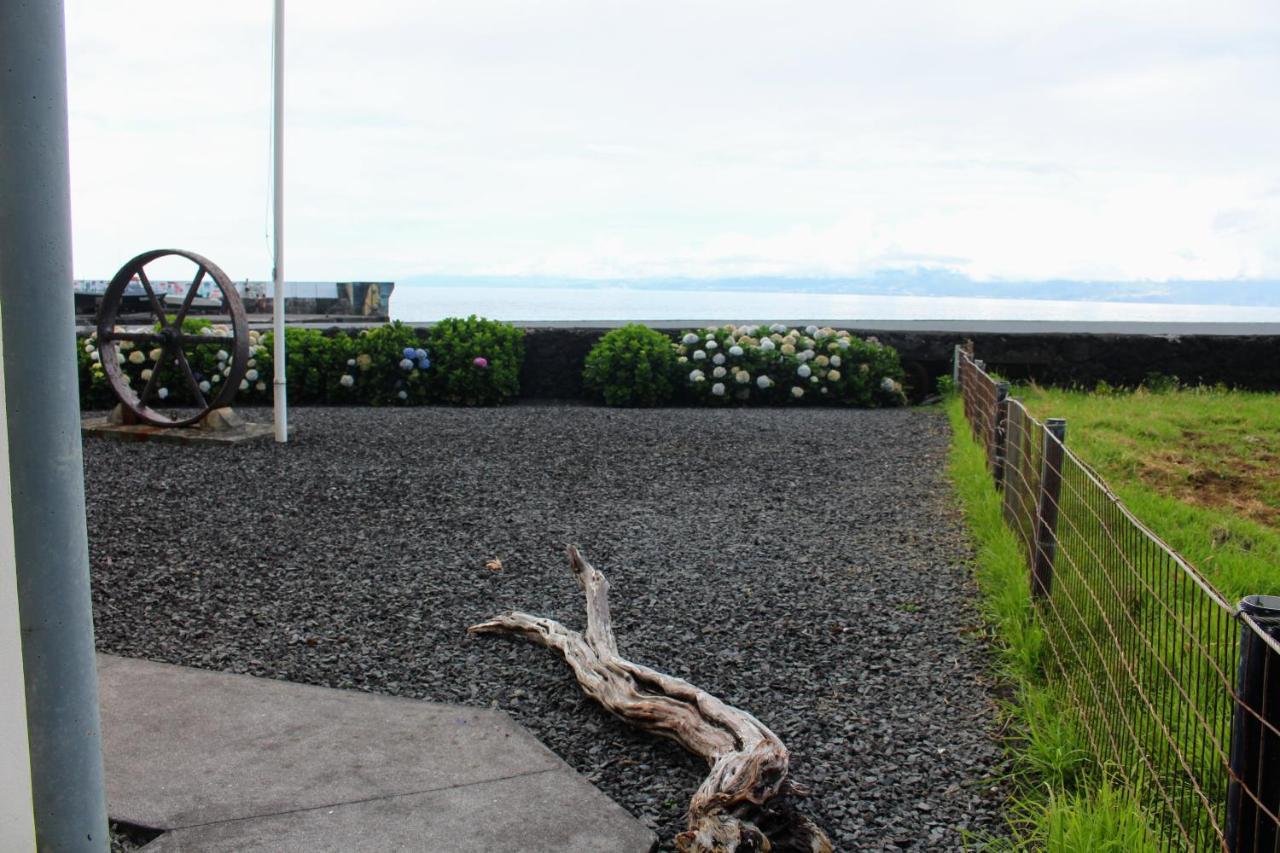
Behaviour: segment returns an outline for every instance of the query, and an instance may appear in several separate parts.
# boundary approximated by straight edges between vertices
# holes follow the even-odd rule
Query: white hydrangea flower
[[[141,372],[140,376],[143,381],[149,381],[153,373],[152,369],[145,369]]]
[[[139,350],[135,350],[129,354],[128,359],[129,362],[136,365],[144,363],[146,359],[143,353]]]
[[[242,379],[238,387],[240,391],[246,391],[249,387],[249,383],[246,379]]]
[[[701,361],[706,359],[706,352],[702,350],[696,350],[692,355],[693,360],[697,361]]]
[[[678,363],[683,364],[687,363],[689,359],[685,356],[680,356],[678,359]]]
[[[716,340],[709,338],[706,343],[706,350],[716,350],[719,346]]]
[[[735,373],[735,380],[741,384],[748,384],[751,380],[750,374],[744,370],[740,370]]]
[[[842,375],[839,370],[833,369],[828,372],[827,377],[828,381],[835,382],[840,380]]]
[[[770,339],[766,338],[761,340],[759,346],[762,351],[769,352],[775,350],[775,343]]]
[[[403,358],[399,363],[399,367],[403,370],[408,371],[413,368],[413,361],[407,358]]]
[[[160,360],[163,354],[163,349],[158,347],[150,350],[147,357],[151,361],[156,362]]]
[[[818,383],[820,378],[816,375],[814,375],[810,377],[810,382],[813,383]]]
[[[214,374],[211,378],[212,383],[216,384],[222,381],[222,376]]]
[[[847,338],[841,338],[838,342],[839,349],[844,350],[848,349],[850,344]]]
[[[784,324],[776,323],[769,326],[770,332],[777,333],[782,333],[787,331],[787,328]]]
[[[134,345],[132,341],[125,340],[120,342],[120,349],[127,351],[133,349]]]
[[[788,356],[795,355],[795,346],[789,343],[784,343],[780,349],[781,353]]]
[[[351,388],[354,384],[354,377],[349,374],[344,374],[339,380],[341,387]]]
[[[882,379],[881,386],[881,390],[890,393],[896,390],[897,384],[892,378],[886,376]]]
[[[245,375],[246,379],[251,382],[255,382],[259,377],[259,372],[254,369],[249,369]]]
[[[798,386],[793,386],[791,389],[791,393],[794,398],[799,398],[803,397],[804,393],[804,389]]]
[[[766,375],[762,375],[755,380],[757,385],[761,390],[767,389],[775,383]]]
[[[716,353],[712,359],[713,363],[717,365],[723,365],[726,359],[723,353]]]
[[[169,392],[167,388],[162,387],[158,390],[157,395],[159,399],[164,400],[169,396]]]
[[[819,331],[817,325],[810,325],[805,328],[806,334],[812,337],[816,335]]]
[[[693,345],[698,343],[699,339],[697,335],[691,332],[683,336],[682,341],[685,345]]]
[[[805,360],[812,360],[815,356],[815,351],[811,349],[805,349],[801,354]]]
[[[203,380],[197,385],[202,393],[209,393],[212,387],[208,380]]]
[[[700,370],[696,369],[690,372],[689,377],[689,382],[698,382],[705,381],[705,374]]]
[[[356,366],[356,360],[353,358],[347,360],[347,366],[352,367]]]
[[[831,365],[835,367],[840,367],[842,363],[841,357],[837,355],[832,355],[829,360]]]
[[[737,345],[733,345],[735,346],[730,347],[729,352],[730,356],[739,357],[743,355],[744,351],[742,347]]]
[[[199,330],[199,335],[209,336],[213,335],[213,329],[210,327],[204,327]],[[254,334],[258,334],[255,332],[251,332],[251,339]]]
[[[811,373],[811,368],[806,364],[801,364],[797,370],[797,374],[802,378],[808,378]]]
[[[100,354],[96,349],[90,353],[90,357],[93,362],[100,362],[101,358]]]
[[[727,374],[727,370],[721,366],[716,366],[713,371],[712,374],[714,378],[723,378]]]
[[[397,393],[400,400],[406,400],[408,396],[407,391],[402,390]]]
[[[94,352],[94,346],[90,343],[86,343],[83,348],[85,353],[90,353]]]
[[[256,359],[250,358],[246,365],[251,368],[256,367],[257,363]]]
[[[218,361],[226,361],[228,358],[228,353],[224,350],[220,350],[216,353],[216,357]]]
[[[266,390],[266,386],[265,382],[260,381],[254,386],[257,391],[261,392]]]
[[[718,383],[713,384],[710,390],[713,395],[718,396],[724,396],[725,392],[725,387],[723,383],[716,382]]]

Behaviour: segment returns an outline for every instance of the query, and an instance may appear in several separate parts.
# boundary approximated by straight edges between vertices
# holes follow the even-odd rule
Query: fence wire
[[[1004,518],[1024,546],[1033,605],[1046,638],[1046,676],[1061,688],[1079,713],[1084,735],[1096,758],[1138,792],[1152,817],[1162,850],[1280,851],[1280,646],[1272,636],[1280,629],[1280,599],[1250,596],[1257,607],[1243,617],[1193,568],[1137,519],[1098,476],[1067,447],[1055,422],[1041,423],[1016,399],[1001,400],[998,383],[967,353],[957,350],[958,376],[967,418],[1002,492]]]

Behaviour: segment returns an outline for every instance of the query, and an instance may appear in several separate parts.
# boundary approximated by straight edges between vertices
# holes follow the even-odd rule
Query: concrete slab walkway
[[[654,834],[582,778],[504,712],[366,694],[102,655],[98,656],[109,814],[113,819],[166,832],[144,848],[150,853],[234,851],[459,851],[583,851],[647,853],[656,843]]]

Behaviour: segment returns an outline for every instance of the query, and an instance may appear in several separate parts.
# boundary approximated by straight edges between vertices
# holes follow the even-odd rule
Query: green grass
[[[1120,392],[1101,386],[1102,394],[1031,387],[1017,387],[1013,393],[1037,418],[1060,417],[1068,420],[1067,445],[1100,474],[1135,515],[1205,575],[1231,601],[1254,593],[1280,594],[1280,395],[1200,388]]]
[[[1023,547],[1003,520],[1000,497],[993,487],[982,450],[973,441],[958,398],[946,404],[954,435],[947,469],[977,547],[974,575],[981,592],[981,609],[999,657],[1000,673],[1014,697],[1003,705],[1010,753],[1013,760],[1013,795],[1008,807],[1011,838],[978,842],[979,847],[990,851],[1040,849],[1056,853],[1156,850],[1156,844],[1135,793],[1118,790],[1091,754],[1081,733],[1078,717],[1059,686],[1045,682],[1046,637],[1033,610]]]

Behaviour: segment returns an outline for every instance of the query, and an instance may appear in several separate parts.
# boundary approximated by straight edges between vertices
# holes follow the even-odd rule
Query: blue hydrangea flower
[[[415,349],[411,347],[408,347],[404,349],[402,354],[405,359],[411,359],[415,357],[416,353]]]
[[[428,353],[426,349],[419,348],[414,351],[414,357],[420,360],[428,357]]]
[[[399,365],[402,370],[408,371],[413,368],[413,363],[410,358],[406,357],[400,361]]]
[[[423,356],[418,359],[417,365],[418,364],[419,369],[424,370],[428,369],[431,363],[428,357]]]

